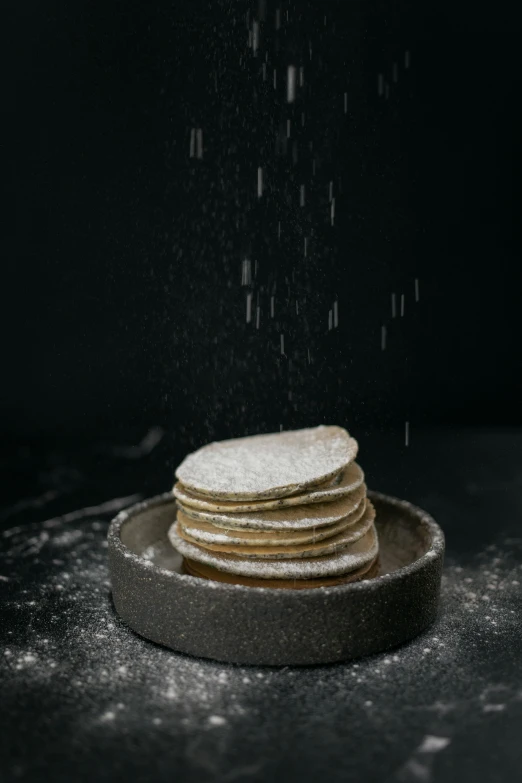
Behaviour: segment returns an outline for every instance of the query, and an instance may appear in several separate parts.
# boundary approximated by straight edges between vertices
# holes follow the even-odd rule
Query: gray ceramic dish
[[[347,660],[392,648],[416,636],[436,620],[444,553],[444,537],[441,529],[428,514],[407,502],[370,491],[369,496],[377,509],[376,523],[380,546],[380,574],[374,578],[351,584],[299,590],[248,587],[210,581],[181,573],[181,556],[169,543],[167,532],[175,517],[176,507],[170,492],[138,504],[120,513],[111,523],[108,535],[109,564],[114,605],[121,618],[135,631],[148,639],[184,653],[233,663],[275,665],[307,665]]]

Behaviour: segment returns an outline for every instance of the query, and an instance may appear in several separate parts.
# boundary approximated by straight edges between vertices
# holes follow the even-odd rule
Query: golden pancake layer
[[[359,581],[377,576],[379,572],[379,561],[378,556],[372,563],[358,570],[343,576],[326,578],[285,580],[281,579],[256,579],[221,571],[203,564],[185,559],[184,564],[185,573],[202,578],[225,583],[256,587],[296,589],[305,589],[334,586]]]
[[[373,523],[375,515],[373,507],[368,500],[359,519],[349,520],[339,531],[319,540],[307,542],[284,542],[274,540],[273,533],[269,533],[264,544],[255,544],[250,540],[246,540],[238,544],[232,540],[215,542],[202,542],[200,538],[194,537],[194,530],[184,525],[180,519],[179,513],[177,523],[174,527],[175,533],[187,542],[201,546],[210,551],[241,556],[249,558],[287,558],[312,557],[338,551],[366,534]]]
[[[363,471],[354,461],[358,448],[357,442],[341,427],[323,427],[258,436],[211,444],[186,458],[176,472],[178,480],[173,490],[178,506],[177,519],[169,530],[169,540],[184,557],[185,571],[193,576],[238,584],[296,589],[340,584],[376,575],[378,554],[378,540],[374,524],[375,510],[367,498]]]

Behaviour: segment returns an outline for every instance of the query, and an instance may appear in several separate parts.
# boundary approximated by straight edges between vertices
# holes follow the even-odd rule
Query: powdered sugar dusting
[[[336,553],[322,556],[293,559],[251,559],[227,556],[193,545],[178,535],[175,525],[170,528],[168,535],[172,544],[184,557],[219,569],[231,573],[259,578],[307,579],[347,574],[358,569],[376,558],[378,550],[378,537],[373,523],[367,533],[352,544],[345,545]]]
[[[301,530],[247,530],[235,527],[231,528],[222,527],[195,520],[178,511],[177,520],[188,534],[197,542],[216,544],[233,544],[257,546],[308,543],[318,541],[336,534],[358,521],[364,513],[364,504],[362,503],[353,514],[331,525],[314,527]]]
[[[347,779],[357,777],[358,748],[369,742],[391,780],[419,780],[420,769],[431,781],[436,758],[438,765],[468,743],[472,750],[477,737],[504,719],[511,721],[521,710],[520,633],[522,565],[522,539],[502,540],[461,562],[448,558],[443,577],[441,611],[438,621],[429,631],[401,648],[352,663],[301,669],[292,667],[277,669],[227,665],[180,655],[139,638],[116,615],[111,604],[105,545],[107,518],[78,518],[71,523],[60,522],[42,539],[39,525],[7,530],[0,555],[0,572],[10,577],[0,585],[4,610],[11,618],[6,646],[0,655],[0,697],[12,720],[22,723],[26,694],[37,693],[39,702],[53,704],[53,716],[62,715],[61,742],[69,743],[76,737],[95,746],[114,737],[134,764],[143,751],[135,738],[145,736],[150,745],[161,735],[169,741],[163,752],[173,767],[182,742],[186,763],[195,775],[227,779],[234,756],[223,756],[222,746],[233,752],[239,746],[252,757],[251,766],[266,771],[267,748],[278,742],[301,748],[294,761],[302,772],[317,759],[314,749],[323,727],[350,727],[341,751],[332,745],[330,764],[336,764]],[[30,770],[41,761],[27,753],[16,760],[17,769]],[[492,669],[483,651],[497,661]]]
[[[367,487],[363,484],[347,496],[335,499],[331,502],[294,506],[271,511],[260,511],[248,513],[221,514],[201,511],[184,505],[178,501],[178,505],[187,516],[197,520],[203,520],[219,527],[264,531],[269,530],[303,530],[330,525],[343,519],[358,510],[366,495]]]
[[[325,486],[288,496],[270,500],[233,502],[221,500],[211,500],[195,494],[188,490],[179,482],[174,485],[173,494],[184,506],[214,513],[233,514],[264,511],[325,502],[331,502],[351,494],[363,484],[365,475],[357,463],[352,462],[330,483]]]
[[[185,527],[179,523],[175,523],[174,532],[184,540],[202,547],[222,547],[219,551],[232,553],[242,557],[263,558],[315,557],[337,552],[360,539],[367,533],[375,518],[375,512],[369,501],[367,507],[363,505],[363,514],[349,526],[329,537],[316,541],[294,544],[283,543],[278,545],[274,543],[269,545],[252,547],[233,544],[229,542],[218,544],[194,541]],[[287,547],[292,546],[292,553]]]
[[[451,740],[447,737],[440,737],[431,735],[427,735],[418,749],[418,753],[431,753],[438,752],[446,748],[450,744]]]
[[[333,476],[354,460],[357,454],[357,443],[342,427],[321,425],[313,428],[254,436],[211,443],[186,457],[176,471],[176,476],[186,488],[200,494],[224,498],[252,500],[288,495],[322,482]]]

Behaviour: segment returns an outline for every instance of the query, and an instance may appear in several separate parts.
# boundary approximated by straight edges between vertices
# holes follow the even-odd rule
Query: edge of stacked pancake
[[[169,541],[183,556],[186,573],[202,578],[242,585],[298,589],[340,584],[374,576],[378,569],[378,539],[374,524],[375,510],[367,497],[363,471],[355,461],[359,444],[341,427],[320,425],[314,428],[255,436],[212,443],[187,456],[176,471],[177,482],[173,489],[178,509],[176,521],[169,530]]]

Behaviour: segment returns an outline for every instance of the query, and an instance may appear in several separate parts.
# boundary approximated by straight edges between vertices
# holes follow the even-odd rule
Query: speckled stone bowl
[[[109,564],[114,605],[121,618],[140,635],[180,652],[227,662],[263,665],[302,665],[326,663],[351,659],[392,648],[414,637],[428,627],[437,616],[444,551],[444,537],[441,529],[428,514],[407,502],[370,491],[369,495],[377,511],[376,523],[380,546],[380,574],[374,578],[351,584],[298,590],[248,587],[210,581],[181,573],[182,557],[168,541],[167,532],[175,517],[176,509],[172,493],[167,493],[138,504],[120,513],[111,523],[108,535]]]

